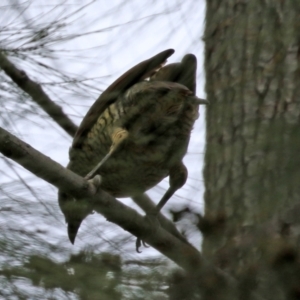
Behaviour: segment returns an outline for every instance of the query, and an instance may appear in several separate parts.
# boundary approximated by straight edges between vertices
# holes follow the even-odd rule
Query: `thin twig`
[[[52,119],[71,136],[73,137],[77,131],[77,127],[69,118],[63,111],[61,107],[54,102],[44,91],[40,85],[29,78],[23,70],[19,70],[15,65],[8,60],[4,54],[0,50],[0,66],[7,75],[24,91],[31,96],[33,101],[37,103]]]
[[[31,172],[55,186],[78,199],[86,199],[83,201],[89,201],[94,210],[102,214],[110,221],[118,225],[135,236],[141,238],[147,243],[185,269],[190,271],[201,267],[202,263],[202,258],[200,253],[191,245],[186,242],[183,242],[165,230],[155,222],[149,222],[149,220],[139,214],[133,209],[125,205],[100,189],[95,193],[89,183],[81,177],[71,171],[64,168],[59,164],[47,157],[5,130],[0,127],[0,151],[6,156],[18,163]]]

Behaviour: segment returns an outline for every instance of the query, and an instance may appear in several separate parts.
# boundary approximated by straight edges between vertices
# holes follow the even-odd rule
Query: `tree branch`
[[[62,109],[52,101],[49,97],[43,90],[39,84],[35,82],[28,78],[24,71],[19,70],[6,58],[4,54],[0,52],[0,66],[11,79],[23,90],[28,93],[37,104],[60,126],[72,137],[75,135],[77,128],[62,111]],[[175,236],[183,241],[187,242],[185,238],[179,233],[176,227],[171,221],[166,218],[163,214],[159,213],[158,217],[159,221],[163,227]],[[155,204],[151,200],[146,194],[142,194],[133,198],[133,199],[137,205],[138,205],[146,212],[155,209]]]
[[[50,98],[44,91],[40,85],[29,78],[23,70],[19,70],[15,65],[8,60],[0,49],[0,66],[9,77],[24,91],[32,97],[32,100],[36,102],[53,120],[71,136],[73,137],[76,133],[77,127],[68,117],[63,111],[61,107],[54,103]]]
[[[150,222],[147,218],[143,217],[134,210],[128,207],[100,189],[96,193],[93,185],[76,174],[64,168],[59,164],[47,157],[5,130],[0,127],[0,151],[6,156],[12,159],[37,176],[45,180],[58,188],[75,197],[81,199],[89,200],[93,209],[105,216],[109,221],[118,225],[135,236],[140,238],[160,252],[188,271],[191,271],[201,267],[203,263],[201,255],[195,248],[186,242],[181,241],[166,231],[156,223]]]
[[[173,222],[166,218],[163,214],[159,212],[157,217],[159,222],[163,228],[185,243],[188,243],[187,239],[179,232]],[[156,207],[155,203],[151,200],[149,196],[144,193],[133,197],[132,198],[135,203],[146,212],[146,213],[150,211],[154,211],[155,207]]]

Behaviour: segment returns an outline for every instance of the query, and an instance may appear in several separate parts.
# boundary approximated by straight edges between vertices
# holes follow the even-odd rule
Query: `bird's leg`
[[[169,174],[169,183],[170,185],[168,189],[154,209],[146,213],[148,218],[150,217],[153,221],[153,216],[156,220],[156,218],[158,214],[162,208],[178,189],[182,187],[185,183],[187,178],[187,169],[183,163],[179,161],[179,163],[175,165],[170,169]],[[136,243],[136,250],[139,254],[140,253],[139,249],[142,244],[145,246],[145,243],[139,238],[137,238]]]
[[[88,181],[90,190],[92,193],[92,194],[96,194],[97,191],[101,183],[101,176],[99,175],[94,176],[91,180],[90,178]]]
[[[169,178],[169,182],[170,186],[157,205],[153,213],[153,214],[157,215],[158,213],[167,202],[172,196],[175,192],[185,184],[187,177],[187,169],[184,164],[181,162],[177,164],[170,169]]]
[[[85,176],[85,179],[89,179],[92,178],[99,169],[108,159],[115,151],[118,147],[128,136],[128,132],[127,130],[123,128],[117,127],[118,128],[114,128],[114,129],[111,136],[112,144],[109,151],[102,160],[98,163],[96,167]]]

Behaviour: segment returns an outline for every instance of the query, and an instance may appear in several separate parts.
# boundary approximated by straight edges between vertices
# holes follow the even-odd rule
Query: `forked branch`
[[[90,183],[78,175],[64,168],[59,164],[44,155],[5,130],[0,127],[0,152],[21,165],[26,169],[65,192],[77,198],[88,199],[94,210],[106,217],[109,221],[118,225],[135,236],[142,238],[145,242],[182,267],[187,270],[194,270],[201,267],[202,263],[202,258],[200,253],[191,245],[185,241],[181,241],[173,235],[169,233],[157,224],[150,222],[131,208],[125,205],[100,189],[99,188],[95,194],[95,190]]]

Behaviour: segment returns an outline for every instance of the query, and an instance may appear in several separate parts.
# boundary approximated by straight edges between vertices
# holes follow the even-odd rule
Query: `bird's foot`
[[[92,194],[96,194],[97,191],[100,185],[102,180],[101,181],[101,176],[99,175],[94,176],[92,179],[90,179],[88,180],[89,186],[90,191],[91,189]]]
[[[136,251],[137,253],[141,253],[142,251],[139,250],[142,245],[146,248],[150,248],[149,247],[144,241],[139,238],[137,238],[136,241]]]
[[[158,211],[156,210],[149,212],[145,215],[145,219],[151,224],[152,228],[154,228],[154,232],[157,226],[160,226],[160,224],[157,217],[158,213]],[[147,248],[149,248],[149,247],[145,242],[145,241],[140,238],[137,238],[136,243],[136,251],[137,253],[141,253],[143,251],[140,251],[140,247],[143,246]]]

